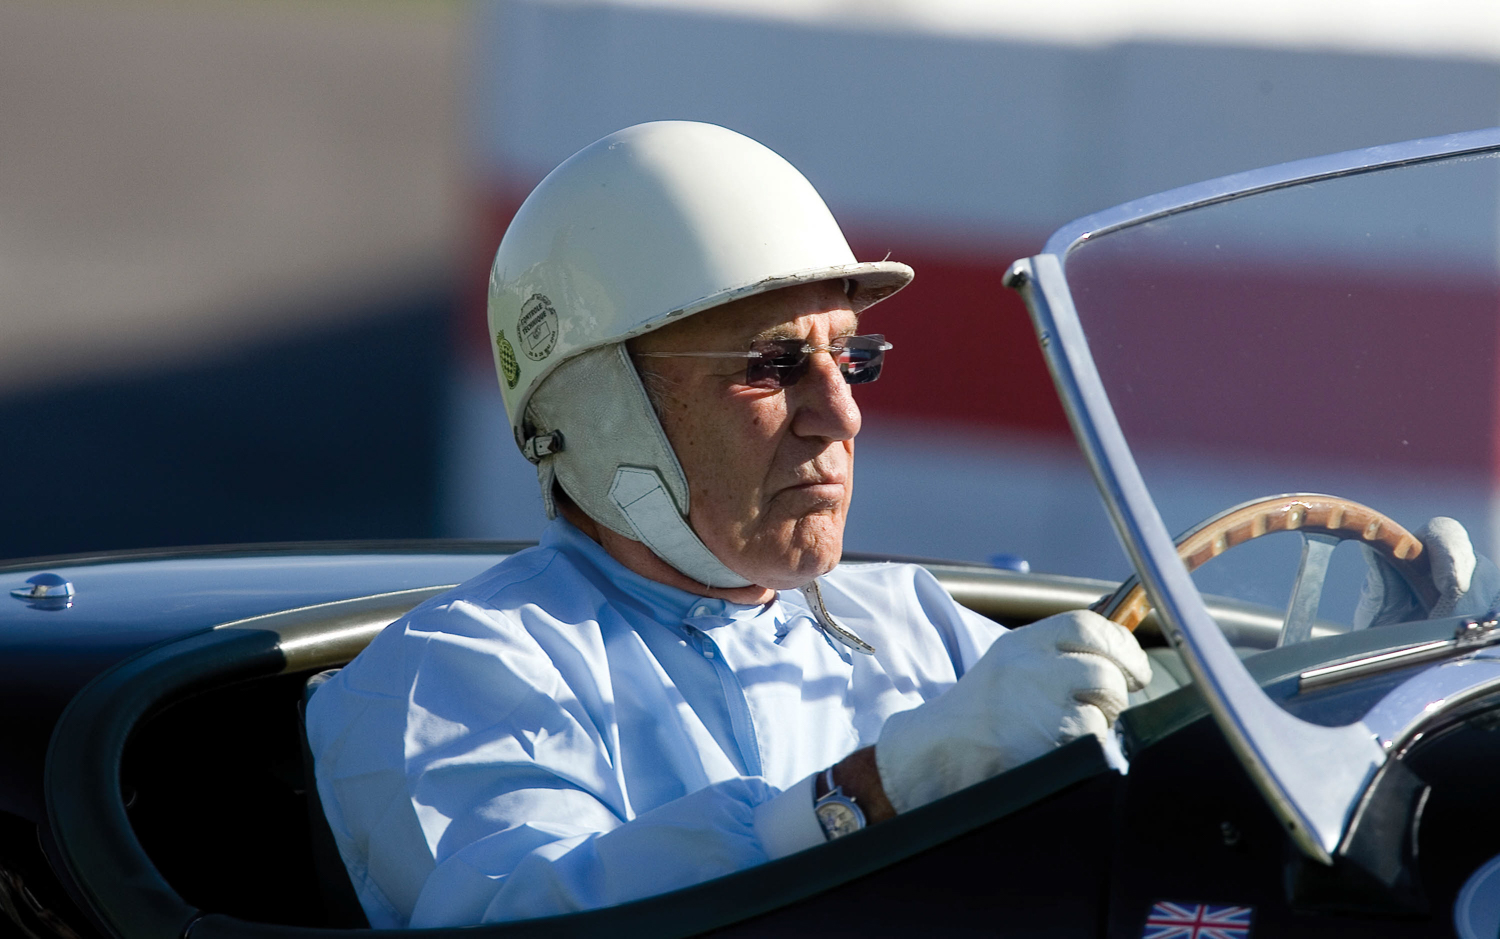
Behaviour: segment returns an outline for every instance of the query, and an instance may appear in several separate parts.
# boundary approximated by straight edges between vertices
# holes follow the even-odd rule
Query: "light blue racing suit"
[[[844,564],[821,580],[825,602],[836,618],[878,649],[874,657],[853,652],[824,636],[797,591],[785,591],[766,606],[743,606],[696,596],[633,574],[565,520],[550,524],[541,543],[417,608],[382,632],[362,655],[316,692],[306,716],[320,796],[358,896],[373,927],[438,926],[520,919],[613,905],[721,876],[823,842],[813,809],[812,776],[857,749],[875,743],[887,717],[943,693],[1005,629],[959,606],[925,569],[907,564]]]

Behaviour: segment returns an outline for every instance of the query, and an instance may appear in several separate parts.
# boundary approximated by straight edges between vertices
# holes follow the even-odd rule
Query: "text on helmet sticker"
[[[534,294],[524,303],[518,322],[519,339],[522,349],[529,359],[539,361],[550,355],[556,344],[558,333],[557,314],[547,297],[541,294]]]

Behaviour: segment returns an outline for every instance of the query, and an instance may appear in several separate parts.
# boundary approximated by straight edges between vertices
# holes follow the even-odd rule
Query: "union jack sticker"
[[[1148,915],[1141,939],[1249,939],[1253,907],[1163,902],[1156,902]]]

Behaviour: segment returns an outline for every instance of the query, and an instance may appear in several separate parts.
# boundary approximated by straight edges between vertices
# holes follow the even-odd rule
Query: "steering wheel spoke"
[[[1341,539],[1332,535],[1313,532],[1302,532],[1303,546],[1298,570],[1291,593],[1281,633],[1277,643],[1278,646],[1304,641],[1310,638],[1319,607],[1330,560]]]

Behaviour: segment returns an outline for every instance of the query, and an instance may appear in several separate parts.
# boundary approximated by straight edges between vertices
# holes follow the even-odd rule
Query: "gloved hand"
[[[1412,534],[1421,541],[1430,559],[1431,574],[1439,599],[1429,610],[1405,582],[1369,548],[1365,548],[1368,573],[1352,623],[1356,629],[1408,621],[1457,615],[1477,615],[1493,610],[1500,601],[1500,572],[1488,558],[1476,554],[1466,530],[1458,521],[1446,517],[1436,517]]]
[[[941,696],[889,718],[875,747],[875,759],[886,795],[898,813],[918,807],[1032,759],[1087,733],[1103,738],[1127,703],[1127,693],[1144,687],[1152,677],[1149,660],[1129,631],[1091,611],[1078,610],[1052,616],[1001,636],[959,681]]]

